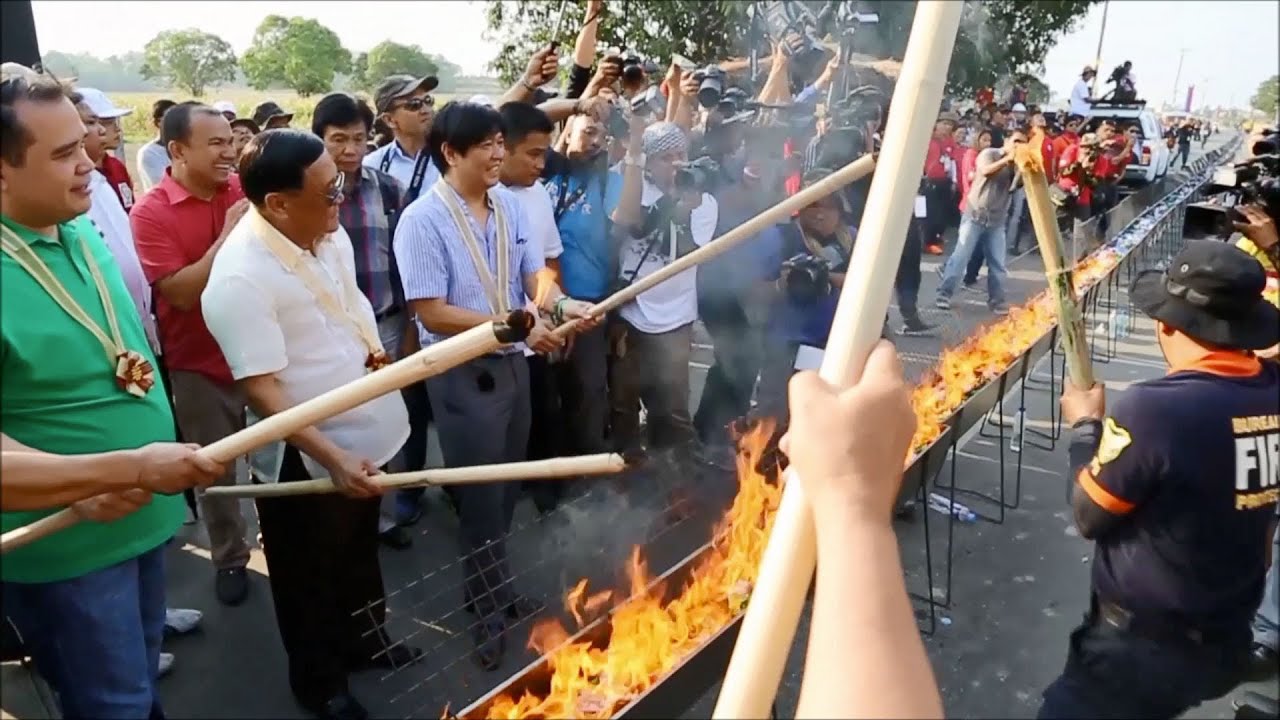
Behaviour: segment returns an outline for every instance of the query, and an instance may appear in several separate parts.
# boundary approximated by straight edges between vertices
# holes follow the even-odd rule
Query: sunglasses
[[[434,107],[434,98],[430,96],[423,98],[412,98],[402,103],[399,107],[414,112],[419,111],[425,107],[430,108]]]
[[[328,201],[330,205],[336,205],[342,202],[344,195],[345,173],[339,171],[332,186],[326,190],[324,196]]]

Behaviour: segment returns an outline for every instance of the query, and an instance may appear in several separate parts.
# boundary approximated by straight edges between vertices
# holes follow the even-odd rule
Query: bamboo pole
[[[525,338],[531,326],[532,317],[522,309],[509,314],[505,321],[487,323],[432,345],[396,362],[263,420],[200,449],[205,456],[224,464],[259,447],[281,440],[313,424],[361,405],[375,398],[435,375],[475,358]],[[80,519],[73,509],[67,508],[32,523],[0,535],[0,554],[24,546],[76,524]]]
[[[820,370],[821,378],[835,385],[847,385],[859,378],[868,354],[878,340],[908,226],[929,139],[936,117],[964,4],[946,0],[922,0],[918,5],[884,134],[878,172],[873,180]],[[791,472],[784,487],[783,495],[714,713],[713,718],[746,720],[768,717],[817,562],[812,517],[800,483]]]
[[[620,472],[626,467],[625,461],[617,454],[604,453],[591,455],[563,457],[533,461],[439,469],[379,475],[372,478],[372,482],[385,490],[415,487],[476,484],[494,482],[553,479],[587,475],[602,475]],[[304,481],[266,484],[210,487],[204,492],[208,496],[250,498],[275,497],[334,493],[339,490],[328,477]]]
[[[1036,233],[1037,241],[1044,263],[1049,289],[1054,302],[1069,375],[1073,385],[1079,388],[1090,388],[1095,382],[1087,343],[1083,318],[1078,305],[1072,280],[1072,270],[1065,256],[1064,243],[1059,232],[1055,207],[1052,202],[1041,156],[1043,132],[1038,128],[1029,142],[1019,146],[1015,152],[1015,163],[1021,175],[1029,213]]]
[[[838,170],[809,187],[761,212],[749,220],[699,248],[651,274],[641,278],[591,307],[590,314],[594,317],[599,317],[630,302],[644,292],[672,277],[724,253],[772,225],[782,222],[799,210],[866,176],[875,169],[876,161],[872,155],[866,155]],[[556,328],[554,335],[565,338],[579,321],[570,321]]]

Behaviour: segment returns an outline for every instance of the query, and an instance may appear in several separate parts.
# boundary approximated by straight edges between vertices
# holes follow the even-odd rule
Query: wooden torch
[[[1066,259],[1063,241],[1060,234],[1054,205],[1051,198],[1041,152],[1044,132],[1038,127],[1033,133],[1029,142],[1021,145],[1015,151],[1015,163],[1020,173],[1028,207],[1045,267],[1049,289],[1055,305],[1060,333],[1065,352],[1067,368],[1072,384],[1079,388],[1088,388],[1095,384],[1082,315],[1076,300],[1071,268]]]
[[[515,310],[503,320],[487,323],[432,345],[394,363],[272,416],[200,449],[199,452],[220,463],[228,463],[257,448],[282,440],[311,425],[359,406],[375,398],[436,375],[470,360],[524,339],[533,325],[534,318],[524,310]],[[0,535],[0,554],[21,547],[75,524],[81,519],[70,507],[35,522]]]
[[[844,386],[856,381],[872,348],[879,338],[895,274],[901,256],[930,136],[936,120],[964,3],[943,0],[923,0],[917,4],[912,29],[884,131],[878,171],[874,176],[819,373],[825,381]],[[768,718],[816,565],[816,547],[811,513],[794,472],[787,479],[774,524],[713,716],[719,720]]]

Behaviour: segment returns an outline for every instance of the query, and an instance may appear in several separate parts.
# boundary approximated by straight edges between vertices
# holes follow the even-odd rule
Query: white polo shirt
[[[155,320],[152,313],[152,290],[143,272],[136,250],[128,216],[110,183],[101,172],[95,169],[90,174],[91,207],[87,214],[102,235],[118,266],[141,319],[150,347],[155,354],[160,355],[160,347]]]
[[[622,318],[642,332],[653,334],[668,332],[695,321],[697,317],[697,267],[686,270],[642,293],[634,301],[623,306],[619,311]],[[637,281],[676,260],[675,244],[669,239],[659,240],[649,253],[645,254],[649,241],[643,238],[628,238],[621,248],[619,264],[620,278],[630,280],[633,272]],[[718,218],[718,206],[714,198],[704,192],[701,205],[691,213],[692,240],[696,245],[701,246],[714,239]],[[648,209],[662,197],[662,192],[646,179],[643,187],[641,205]]]
[[[301,279],[278,260],[254,232],[247,217],[234,228],[215,258],[201,302],[204,319],[236,379],[275,373],[290,404],[300,403],[366,375],[367,350],[344,317],[330,317]],[[315,425],[336,446],[381,466],[389,462],[409,436],[407,411],[399,392],[391,392]],[[360,306],[353,309],[374,325],[374,311],[362,292],[345,292],[344,283],[356,287],[353,250],[348,234],[341,228],[316,245],[314,255],[290,243],[290,247],[342,303],[352,297]],[[303,460],[313,478],[329,474],[303,453]]]

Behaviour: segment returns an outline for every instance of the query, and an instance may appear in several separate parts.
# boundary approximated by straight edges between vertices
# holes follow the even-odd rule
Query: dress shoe
[[[349,664],[349,668],[353,672],[370,669],[386,669],[393,670],[417,663],[424,657],[424,652],[419,648],[401,643],[382,648],[371,654],[353,659]]]
[[[478,666],[487,671],[497,670],[501,666],[505,650],[505,643],[506,629],[502,621],[483,620],[476,623],[471,630],[472,638],[475,645],[473,657]]]
[[[366,709],[348,692],[342,692],[330,698],[312,711],[322,720],[367,720],[369,715]]]
[[[248,590],[247,570],[243,567],[237,568],[227,568],[218,570],[215,577],[215,593],[218,599],[222,604],[230,606],[237,606],[243,603],[247,596]]]
[[[1272,678],[1277,674],[1278,662],[1280,658],[1277,654],[1277,650],[1260,643],[1255,642],[1252,646],[1246,680],[1254,682],[1259,682]]]
[[[409,530],[402,526],[396,525],[383,532],[379,533],[379,540],[385,545],[398,550],[409,549],[412,545],[412,536]]]

